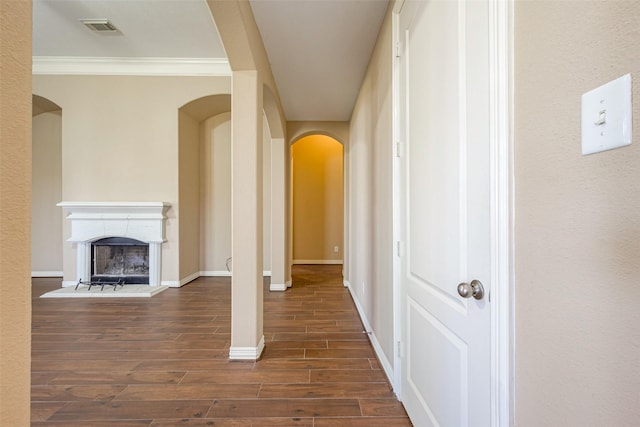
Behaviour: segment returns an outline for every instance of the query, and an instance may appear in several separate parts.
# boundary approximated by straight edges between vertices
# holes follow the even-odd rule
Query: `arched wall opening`
[[[47,98],[33,94],[32,99],[32,184],[31,259],[31,269],[33,277],[62,277],[63,265],[62,249],[63,243],[63,217],[62,210],[55,205],[62,200],[62,108]]]
[[[342,264],[344,251],[344,147],[339,141],[329,136],[317,133],[304,136],[294,142],[291,149],[292,167],[292,230],[293,264]]]

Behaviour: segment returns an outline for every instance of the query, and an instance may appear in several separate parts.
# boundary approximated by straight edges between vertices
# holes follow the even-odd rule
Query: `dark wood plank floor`
[[[226,278],[201,278],[180,289],[170,289],[152,298],[94,299],[41,299],[40,295],[59,286],[59,279],[33,279],[32,390],[32,426],[98,427],[189,426],[356,426],[377,427],[411,426],[402,406],[396,399],[369,343],[348,291],[342,285],[341,266],[295,266],[293,273],[294,287],[286,292],[269,292],[265,283],[264,326],[266,349],[261,360],[256,362],[229,361],[230,329],[230,280]]]

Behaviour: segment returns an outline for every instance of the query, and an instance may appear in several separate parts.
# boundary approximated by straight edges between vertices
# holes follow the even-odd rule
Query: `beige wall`
[[[179,154],[178,158],[179,176],[179,208],[180,212],[179,219],[179,265],[181,281],[198,278],[200,270],[200,159],[200,126],[197,120],[180,110],[179,115]]]
[[[343,146],[333,138],[322,135],[312,135],[301,139],[292,145],[293,179],[293,263],[338,263],[342,261],[343,233]],[[337,245],[338,252],[333,251]]]
[[[168,212],[166,232],[168,242],[163,244],[162,281],[176,286],[182,278],[179,269],[179,178],[178,109],[187,102],[211,94],[230,93],[230,79],[225,77],[153,77],[131,76],[61,76],[35,75],[33,79],[33,92],[52,101],[62,108],[64,120],[62,130],[62,198],[66,201],[162,201],[171,203],[172,207]],[[75,249],[70,243],[64,243],[64,280],[75,280]]]
[[[30,341],[31,319],[30,250],[31,174],[31,26],[32,13],[31,2],[1,0],[0,5],[0,237],[0,358],[0,425],[20,427],[29,425],[30,415]]]
[[[35,115],[32,119],[32,204],[31,213],[32,217],[31,240],[31,269],[33,274],[37,276],[62,274],[63,266],[62,256],[63,234],[62,228],[63,222],[62,210],[55,205],[62,200],[62,141],[61,137],[62,111],[52,111]]]
[[[262,138],[263,164],[262,169],[263,173],[262,177],[263,199],[263,268],[265,272],[271,271],[271,233],[272,229],[271,218],[271,136],[266,116],[263,119],[263,134]]]
[[[223,113],[208,119],[201,124],[202,131],[201,156],[201,210],[202,214],[201,221],[201,270],[207,274],[218,274],[226,272],[225,260],[231,257],[231,142],[231,113]]]
[[[637,281],[640,276],[640,139],[637,134],[629,147],[587,156],[580,154],[580,97],[585,92],[629,72],[633,76],[634,128],[640,130],[640,54],[640,2],[635,1],[516,1],[515,6],[515,151],[516,397],[516,425],[523,426],[633,426],[640,420],[640,286]]]
[[[382,363],[391,369],[393,365],[393,306],[392,265],[393,259],[392,246],[392,135],[392,86],[391,11],[389,10],[383,24],[351,118],[350,139],[345,157],[348,169],[349,219],[347,223],[349,251],[348,264],[345,268],[346,278],[372,329],[373,336],[384,353]]]

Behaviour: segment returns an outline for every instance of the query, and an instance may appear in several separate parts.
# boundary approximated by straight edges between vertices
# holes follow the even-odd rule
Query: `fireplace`
[[[165,232],[166,210],[171,206],[165,202],[62,202],[57,204],[70,212],[67,218],[71,223],[71,237],[67,240],[76,244],[76,277],[63,281],[63,286],[75,286],[80,279],[84,282],[95,281],[100,278],[104,282],[116,282],[121,279],[130,284],[148,284],[154,286],[161,286],[162,262],[162,244],[166,241]]]

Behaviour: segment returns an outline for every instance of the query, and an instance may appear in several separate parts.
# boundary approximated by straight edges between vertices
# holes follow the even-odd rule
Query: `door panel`
[[[399,37],[402,47],[399,62],[399,112],[404,121],[399,134],[405,147],[400,166],[401,239],[407,248],[400,264],[404,314],[403,335],[406,351],[402,360],[403,400],[415,426],[486,426],[490,424],[490,312],[487,296],[480,300],[461,298],[456,285],[478,279],[483,283],[487,295],[491,287],[490,196],[490,163],[488,121],[488,22],[487,1],[408,1],[403,5],[399,18]]]
[[[462,419],[468,410],[465,397],[468,393],[467,389],[466,372],[468,360],[467,345],[461,340],[445,325],[427,311],[416,301],[409,299],[408,304],[408,326],[407,365],[409,370],[407,374],[409,384],[413,393],[420,399],[420,403],[425,409],[433,425],[439,424],[445,426],[459,426],[466,425]],[[431,354],[428,364],[423,359],[411,360],[412,357]],[[448,381],[440,382],[432,380],[440,376],[445,377]],[[432,349],[439,349],[435,353]]]

